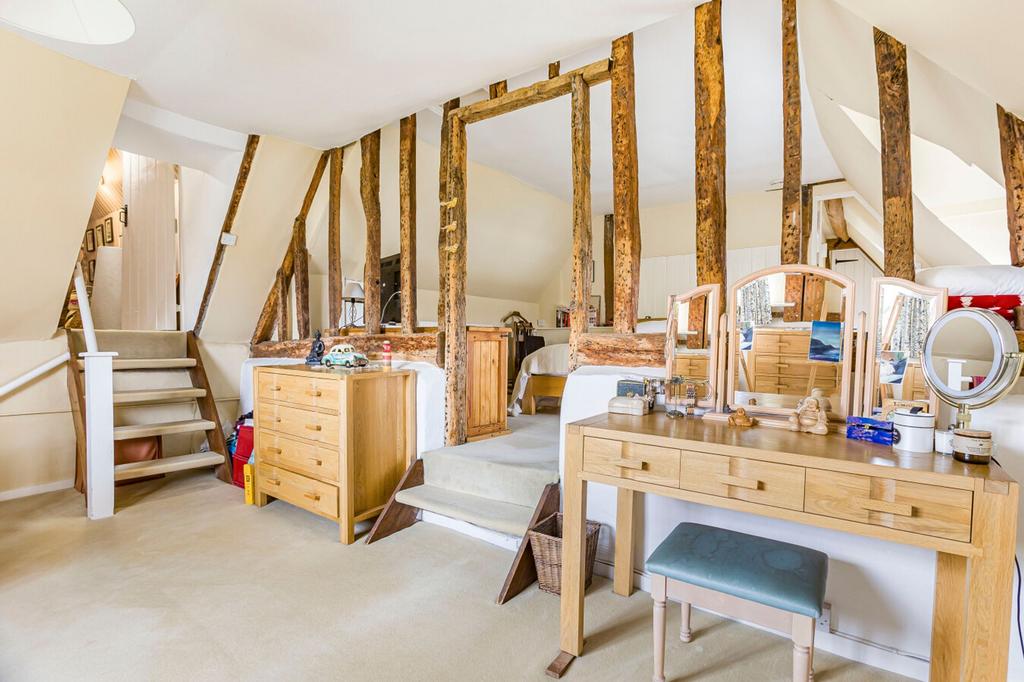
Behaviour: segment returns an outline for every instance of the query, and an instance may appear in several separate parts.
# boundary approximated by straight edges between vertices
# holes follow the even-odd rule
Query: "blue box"
[[[891,446],[893,442],[893,422],[866,417],[847,417],[846,435],[848,439],[858,440]]]

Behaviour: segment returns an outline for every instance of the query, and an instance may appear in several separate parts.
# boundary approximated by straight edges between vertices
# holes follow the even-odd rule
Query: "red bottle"
[[[391,367],[392,363],[392,357],[391,342],[386,339],[383,343],[382,356],[382,361],[383,365],[387,367]]]

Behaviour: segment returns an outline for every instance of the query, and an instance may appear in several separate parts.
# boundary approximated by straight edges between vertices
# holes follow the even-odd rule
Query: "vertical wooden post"
[[[456,98],[445,103],[443,107],[440,143],[439,184],[440,220],[440,228],[438,236],[438,264],[439,276],[437,322],[438,330],[438,340],[437,361],[439,366],[444,367],[445,355],[444,333],[446,328],[446,311],[448,291],[448,269],[447,234],[446,226],[450,223],[447,204],[450,198],[448,191],[448,179],[450,160],[450,112],[460,106],[460,99]]]
[[[571,104],[572,168],[573,194],[573,237],[572,296],[570,314],[569,371],[577,367],[577,352],[580,335],[586,333],[588,328],[592,273],[592,229],[590,169],[591,165],[590,134],[590,96],[589,87],[580,74],[572,79]]]
[[[784,168],[782,198],[781,264],[801,263],[801,181],[802,167],[801,144],[802,136],[799,61],[796,20],[796,0],[782,0],[782,63]]]
[[[503,80],[494,83],[489,86],[489,98],[493,99],[504,95],[508,93],[507,80]]]
[[[306,240],[305,220],[301,218],[295,218],[291,247],[293,251],[295,294],[295,311],[297,326],[298,338],[305,339],[310,337],[309,296],[308,254]]]
[[[697,285],[720,283],[724,288],[726,281],[726,150],[725,127],[726,108],[721,22],[721,0],[712,0],[695,8],[695,123],[696,255]],[[720,313],[724,312],[725,296],[720,298]]]
[[[913,223],[913,205],[911,165],[909,103],[906,46],[875,27],[874,36],[879,102],[883,207],[884,274],[888,277],[900,277],[911,281],[915,280]]]
[[[635,117],[635,90],[632,33],[613,40],[611,54],[611,118],[615,255],[614,260],[615,275],[614,326],[617,333],[632,333],[635,329],[639,297],[639,276],[641,240],[638,199],[638,180],[637,139]]]
[[[341,197],[341,183],[343,167],[343,148],[330,149],[328,248],[328,268],[329,328],[339,327],[343,311],[343,289],[344,285],[341,256],[341,227],[340,223]]]
[[[448,445],[457,445],[466,442],[467,422],[467,337],[465,304],[466,300],[467,251],[466,171],[467,163],[466,140],[466,123],[457,117],[449,117],[449,157],[447,190],[450,198],[446,224],[454,224],[454,228],[448,231],[446,248],[448,281],[445,326],[446,427],[446,441]]]
[[[288,307],[289,301],[289,279],[282,270],[279,269],[276,280],[277,299],[276,316],[277,332],[279,341],[283,341],[290,340],[291,335],[291,331]]]
[[[614,254],[615,250],[614,231],[614,214],[604,214],[604,221],[603,243],[604,285],[604,324],[611,327],[614,322],[614,293],[615,289],[614,282]]]
[[[1012,266],[1024,267],[1024,121],[997,104],[997,112],[1000,138],[1001,156],[1007,205],[1007,222],[1009,234],[1010,258]]]
[[[400,230],[400,264],[401,290],[400,299],[402,331],[407,335],[415,332],[417,314],[416,309],[416,116],[413,114],[402,119],[400,123],[399,172]]]
[[[548,64],[548,79],[554,78],[560,75],[560,61],[556,61]]]
[[[381,282],[380,257],[381,220],[379,188],[380,154],[380,129],[361,137],[360,143],[362,162],[360,177],[360,189],[366,224],[366,243],[364,269],[364,324],[367,335],[380,333],[381,309]]]

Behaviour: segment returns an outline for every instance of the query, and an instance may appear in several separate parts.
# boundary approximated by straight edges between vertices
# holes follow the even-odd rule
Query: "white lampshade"
[[[353,280],[347,280],[343,289],[343,298],[354,299],[363,299],[365,292],[360,282]]]
[[[135,33],[135,23],[130,13],[119,0],[0,0],[0,21],[21,29],[49,37],[82,44],[105,45],[120,43],[129,39]]]

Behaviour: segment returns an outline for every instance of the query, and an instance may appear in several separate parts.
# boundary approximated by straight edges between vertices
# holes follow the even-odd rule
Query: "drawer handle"
[[[320,397],[322,396],[322,392],[318,390],[308,390],[304,393],[309,396],[314,397]]]
[[[316,502],[320,501],[320,494],[313,492],[304,492],[304,497],[311,500]]]
[[[308,430],[314,431],[318,432],[322,430],[322,425],[318,424],[306,424],[305,427]]]
[[[307,458],[317,466],[322,466],[323,464],[323,460],[318,458],[312,457]]]
[[[760,490],[762,485],[761,480],[740,477],[731,475],[718,475],[717,480],[722,484],[729,486],[738,487],[753,490]]]
[[[282,387],[278,386],[273,386],[269,387],[269,389],[270,391],[275,392],[282,390]]]
[[[282,418],[279,416],[275,416],[274,419],[275,423],[280,423],[282,422]]]
[[[276,454],[281,454],[284,452],[281,448],[269,446],[266,446],[265,449],[269,452]]]
[[[281,482],[277,479],[267,479],[266,482],[267,484],[276,486],[280,486]]]
[[[647,465],[647,462],[640,460],[634,460],[618,459],[613,461],[610,463],[621,468],[641,471],[645,469]]]
[[[868,511],[872,511],[884,513],[890,513],[895,515],[909,517],[913,516],[913,506],[909,504],[870,499],[858,499],[857,504],[862,508]]]

